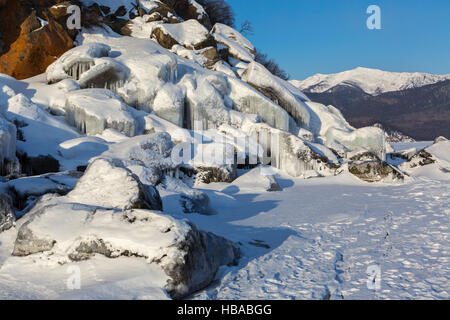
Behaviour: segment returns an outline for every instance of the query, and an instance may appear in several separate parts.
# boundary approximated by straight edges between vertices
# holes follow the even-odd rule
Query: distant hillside
[[[415,88],[398,91],[384,93],[374,96],[367,93],[359,87],[346,84],[336,86],[322,93],[311,92],[305,89],[305,93],[313,100],[328,105],[333,105],[342,111],[347,120],[355,127],[361,127],[380,123],[385,127],[391,130],[397,130],[417,140],[432,140],[438,136],[450,137],[450,80],[445,80],[437,83]]]

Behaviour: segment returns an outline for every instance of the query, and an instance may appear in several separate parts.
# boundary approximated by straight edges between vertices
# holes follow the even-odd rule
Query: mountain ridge
[[[379,95],[383,93],[415,88],[448,80],[450,80],[450,75],[438,75],[427,73],[422,73],[416,72],[412,73],[404,72],[392,72],[362,67],[357,68],[334,74],[316,74],[302,81],[294,80],[290,82],[303,91],[315,93],[323,93],[337,86],[341,85],[357,87],[361,89],[366,93],[372,95]]]

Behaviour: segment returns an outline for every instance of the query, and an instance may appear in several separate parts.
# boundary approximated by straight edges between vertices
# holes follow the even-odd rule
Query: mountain
[[[321,74],[317,74],[302,81],[293,80],[292,83],[298,88],[307,92],[318,93],[326,92],[337,86],[345,86],[358,88],[370,95],[378,95],[383,93],[420,87],[446,80],[450,80],[450,75],[436,75],[424,73],[405,73],[382,71],[382,70],[359,67],[352,70],[346,71],[340,73],[327,75]]]
[[[290,81],[295,85],[300,88],[314,101],[327,105],[332,105],[339,109],[350,123],[357,128],[380,123],[389,131],[398,131],[417,140],[432,140],[437,136],[450,136],[450,81],[447,76],[412,73],[394,73],[362,68],[357,69],[334,75],[325,76],[321,75],[314,76],[303,81]]]

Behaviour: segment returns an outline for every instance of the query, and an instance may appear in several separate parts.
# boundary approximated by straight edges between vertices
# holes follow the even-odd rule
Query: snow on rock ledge
[[[238,32],[232,28],[226,25],[220,23],[216,23],[213,28],[211,32],[217,42],[227,47],[231,56],[239,60],[250,62],[255,59],[256,50],[249,40],[244,37]]]
[[[206,28],[196,20],[192,19],[181,23],[173,24],[161,24],[154,27],[151,36],[154,39],[163,47],[170,50],[174,45],[181,45],[188,49],[194,50],[199,50],[211,46],[215,47],[216,43]]]
[[[86,89],[68,93],[65,106],[67,122],[78,128],[82,132],[91,135],[101,134],[106,128],[115,129],[123,133],[128,136],[135,136],[137,129],[137,124],[135,120],[128,111],[128,106],[122,102],[120,98],[109,90],[101,89]]]

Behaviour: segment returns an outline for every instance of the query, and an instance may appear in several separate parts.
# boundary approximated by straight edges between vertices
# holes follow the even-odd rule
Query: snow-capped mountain
[[[317,74],[302,81],[294,80],[290,82],[300,89],[306,92],[321,93],[325,92],[337,86],[349,86],[359,88],[366,93],[372,95],[378,95],[387,92],[416,88],[450,79],[450,75],[436,75],[425,73],[409,73],[391,72],[361,67],[334,74]]]

